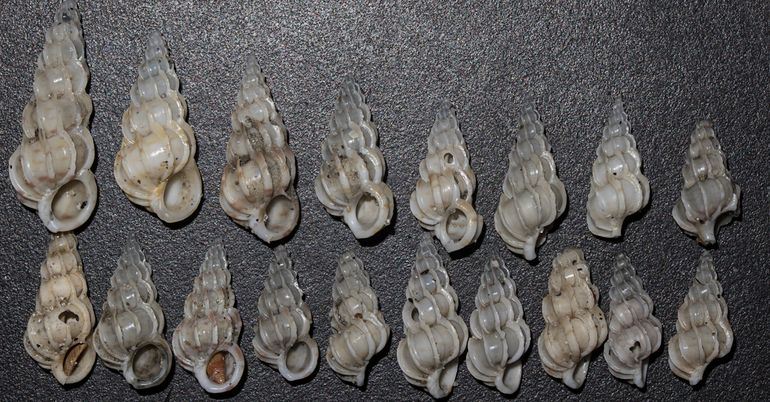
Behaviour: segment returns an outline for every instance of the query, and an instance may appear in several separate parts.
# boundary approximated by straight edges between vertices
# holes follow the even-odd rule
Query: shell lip
[[[277,368],[280,374],[288,381],[292,382],[304,379],[311,375],[315,370],[317,366],[319,355],[319,350],[317,344],[313,338],[308,337],[307,339],[298,341],[288,350],[282,353],[277,363]],[[289,363],[290,360],[293,360],[291,354],[303,351],[297,348],[303,345],[305,346],[305,352],[309,353],[302,362],[298,365],[299,370],[291,368],[296,362]]]
[[[185,220],[194,214],[199,208],[203,192],[203,186],[200,172],[194,160],[189,160],[187,166],[182,171],[171,177],[166,181],[160,194],[150,202],[150,208],[162,220],[167,223],[176,223]],[[170,191],[175,193],[182,192],[189,194],[190,198],[185,204],[181,198],[179,203],[173,204],[167,202],[166,198]],[[179,189],[176,185],[169,186],[173,180],[183,180],[184,184],[185,177],[187,186],[181,184],[183,188]],[[172,197],[179,197],[179,194],[173,194]]]
[[[385,227],[389,225],[393,214],[393,195],[389,188],[383,183],[370,183],[363,187],[361,194],[349,207],[344,210],[343,215],[344,221],[350,228],[354,235],[358,239],[365,239],[373,236]],[[374,215],[374,219],[369,218],[367,221],[362,220],[361,216],[373,211],[364,208],[367,201],[375,203],[377,208]]]
[[[236,387],[240,383],[245,367],[245,359],[241,349],[237,344],[221,345],[209,354],[206,359],[201,361],[194,367],[193,372],[197,380],[202,388],[209,393],[221,393],[229,391]],[[225,373],[226,377],[224,381],[220,382],[213,379],[209,376],[209,362],[219,353],[225,353],[232,361],[228,371]],[[229,368],[225,365],[225,369]]]
[[[476,212],[470,204],[466,202],[461,202],[456,208],[449,210],[435,227],[435,233],[437,237],[448,252],[453,252],[462,249],[476,241],[481,233],[483,226],[483,219]],[[450,220],[459,213],[464,217],[465,223],[462,225],[460,237],[450,234],[451,225]]]
[[[71,231],[76,229],[88,221],[94,210],[97,202],[98,192],[94,174],[89,170],[82,170],[69,182],[64,184],[54,191],[47,192],[41,199],[38,204],[38,216],[44,223],[47,229],[54,233]],[[85,192],[85,198],[77,205],[72,206],[77,210],[74,215],[67,217],[63,217],[57,216],[56,203],[61,202],[67,202],[67,200],[59,198],[67,196],[66,192],[70,192],[70,196],[76,195],[74,190],[70,189],[68,185],[76,182],[81,184]]]
[[[127,382],[137,389],[152,388],[164,382],[171,370],[173,359],[173,354],[167,342],[163,339],[159,337],[146,342],[143,342],[136,346],[124,363],[123,372]],[[138,364],[137,359],[140,353],[148,352],[148,348],[154,348],[160,353],[159,357],[159,361],[154,364],[154,368],[151,376],[142,376],[137,373]]]
[[[80,342],[74,342],[65,352],[58,355],[56,360],[52,367],[52,373],[58,382],[63,385],[74,384],[84,380],[91,372],[96,360],[96,354],[94,349],[91,344],[91,339]],[[78,358],[74,368],[69,374],[65,370],[65,361],[71,351],[75,348],[85,344],[85,349]]]
[[[249,229],[262,240],[269,243],[283,239],[291,234],[296,227],[299,220],[300,210],[299,201],[296,196],[292,198],[287,194],[278,194],[269,201],[265,206],[261,208],[254,214],[249,217],[248,224]],[[290,203],[289,213],[284,215],[278,223],[271,223],[270,212],[271,207],[275,206],[274,203],[280,200],[284,200]]]

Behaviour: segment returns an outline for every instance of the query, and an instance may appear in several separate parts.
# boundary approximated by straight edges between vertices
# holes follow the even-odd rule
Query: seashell
[[[519,389],[522,365],[521,358],[530,346],[531,337],[530,330],[524,319],[522,306],[516,295],[516,288],[502,259],[494,256],[487,261],[481,276],[481,283],[475,299],[476,308],[471,315],[470,323],[472,336],[468,343],[468,353],[466,364],[471,374],[478,380],[504,394],[513,394]]]
[[[481,233],[483,226],[483,219],[473,208],[473,195],[477,181],[469,163],[469,155],[462,133],[459,129],[455,114],[449,103],[445,102],[440,106],[428,139],[428,156],[421,162],[419,170],[420,176],[410,200],[410,209],[424,229],[433,231],[444,247],[449,252],[457,251],[475,242]]]
[[[689,235],[697,237],[698,241],[703,244],[714,244],[719,227],[730,222],[734,217],[739,215],[740,186],[734,183],[727,168],[727,162],[718,140],[715,135],[711,122],[707,121],[700,121],[696,126],[695,130],[691,136],[689,149],[682,172],[684,183],[680,198],[673,209],[673,217],[682,230]]]
[[[430,235],[426,233],[418,248],[415,263],[412,269],[406,291],[407,300],[402,310],[405,336],[398,345],[397,360],[408,382],[413,385],[425,389],[435,399],[446,397],[451,393],[457,373],[459,357],[465,352],[468,336],[468,328],[457,312],[459,301],[455,292],[449,283],[449,278]]]
[[[292,266],[293,264],[285,247],[279,245],[275,250],[274,259],[269,265],[268,276],[264,283],[263,291],[258,300],[259,317],[254,329],[255,334],[253,345],[260,360],[277,370],[287,381],[296,381],[308,377],[317,367],[319,353],[317,343],[310,335],[312,316],[308,306],[303,300],[303,293],[297,282],[297,275]]]
[[[115,179],[130,201],[143,207],[156,214],[163,222],[172,223],[181,221],[192,215],[198,207],[202,196],[202,183],[200,173],[194,159],[196,151],[196,140],[193,130],[186,121],[187,105],[185,98],[179,93],[179,81],[172,63],[169,61],[166,43],[158,32],[153,32],[149,38],[143,61],[139,68],[139,76],[131,90],[131,103],[123,115],[122,124],[123,139],[114,164]]]
[[[150,388],[161,384],[169,374],[173,363],[173,354],[162,333],[165,325],[164,315],[157,301],[157,291],[151,278],[152,270],[138,244],[131,239],[124,248],[117,267],[110,280],[111,286],[102,309],[102,315],[96,328],[92,340],[93,347],[105,365],[112,369],[121,371],[127,382],[137,389]]]
[[[210,247],[194,281],[193,290],[185,300],[184,318],[174,331],[172,343],[173,350],[179,364],[186,370],[192,372],[203,389],[210,393],[221,393],[233,389],[240,381],[245,369],[245,358],[238,344],[242,323],[239,313],[235,306],[235,296],[230,284],[231,277],[222,243],[219,241]]]
[[[60,384],[72,384],[82,381],[92,370],[96,357],[94,350],[91,346],[91,336],[95,319],[93,308],[87,294],[88,290],[80,256],[77,250],[77,241],[73,233],[55,234],[50,241],[46,260],[41,267],[41,283],[36,299],[35,310],[29,319],[24,337],[24,345],[27,352],[42,368],[50,370]]]
[[[593,164],[591,185],[587,206],[587,221],[589,229],[594,235],[607,238],[614,238],[622,236],[623,223],[625,218],[639,211],[649,203],[650,189],[648,180],[641,172],[642,161],[634,137],[630,133],[630,126],[621,100],[617,98],[607,124],[603,130],[601,142],[596,151],[597,157]]]
[[[653,303],[643,286],[628,258],[623,254],[619,254],[615,261],[615,268],[611,280],[612,286],[610,290],[609,330],[608,339],[604,346],[604,356],[612,375],[620,379],[628,381],[640,388],[645,388],[646,376],[650,356],[660,348],[662,336],[662,326],[660,322],[653,314]]]
[[[701,255],[695,278],[684,301],[683,305],[679,308],[676,326],[677,333],[671,338],[668,345],[669,359],[669,365],[674,374],[690,382],[694,386],[702,380],[706,368],[713,360],[726,356],[732,348],[734,338],[732,329],[728,319],[728,310],[726,302],[722,294],[722,288],[717,279],[712,256],[705,250]]]
[[[538,351],[545,371],[551,376],[562,380],[564,384],[573,389],[578,389],[583,385],[589,366],[592,352],[601,346],[607,336],[608,329],[602,312],[598,304],[599,296],[598,289],[591,283],[589,269],[584,258],[582,250],[575,248],[567,248],[553,260],[553,266],[548,282],[549,291],[543,300],[542,309],[546,327],[538,339]]]
[[[329,214],[342,217],[356,238],[370,238],[389,224],[393,214],[394,204],[392,190],[382,181],[386,168],[384,157],[377,146],[378,136],[377,127],[372,123],[370,110],[358,85],[346,78],[335,102],[335,109],[330,120],[330,133],[323,142],[322,149],[323,164],[315,181],[315,193]]]
[[[38,58],[34,79],[34,94],[24,109],[22,117],[23,139],[9,160],[9,175],[19,201],[24,205],[37,211],[39,217],[48,230],[55,233],[75,230],[85,223],[93,213],[97,200],[97,187],[93,173],[90,169],[95,157],[94,143],[88,127],[93,109],[91,99],[87,91],[89,71],[85,58],[80,15],[74,1],[64,0],[58,11],[53,26],[46,31],[44,47]]]
[[[503,185],[503,189],[495,216],[495,228],[511,251],[524,257],[528,260],[534,260],[536,256],[536,248],[545,243],[547,234],[556,219],[565,212],[567,204],[567,195],[563,184],[558,177],[549,142],[544,133],[543,125],[538,114],[533,105],[526,105],[519,119],[519,126],[513,146],[508,156],[509,165]]]
[[[390,327],[385,323],[379,307],[377,295],[370,285],[369,275],[364,268],[362,261],[351,251],[341,256],[335,275],[335,282],[332,290],[333,306],[330,312],[330,320],[333,333],[329,340],[326,359],[330,366],[341,379],[353,383],[359,387],[363,387],[366,376],[366,369],[372,357],[382,351],[390,337]]]
[[[227,160],[221,182],[219,201],[226,214],[241,226],[248,228],[261,239],[268,243],[285,238],[293,231],[299,219],[300,209],[298,198],[294,188],[295,172],[295,157],[287,142],[286,129],[273,101],[264,76],[254,56],[248,58],[235,110],[231,115],[232,133],[227,146]]]

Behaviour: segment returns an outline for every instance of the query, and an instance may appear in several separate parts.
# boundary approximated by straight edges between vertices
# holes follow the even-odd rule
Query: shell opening
[[[311,365],[313,357],[313,351],[308,343],[304,342],[297,342],[286,352],[286,367],[290,372],[295,373],[306,371]]]
[[[64,357],[62,368],[65,375],[68,376],[72,376],[76,371],[82,359],[86,357],[86,353],[89,347],[88,343],[77,343],[70,347],[67,351]],[[61,320],[61,314],[60,317]]]
[[[456,209],[447,217],[446,230],[449,237],[452,241],[458,241],[462,239],[466,232],[469,221],[467,216],[462,210]]]
[[[356,206],[356,218],[361,225],[365,227],[370,227],[378,221],[380,206],[378,200],[369,193],[364,193],[360,199]]]
[[[167,352],[161,346],[153,344],[148,344],[139,348],[134,354],[131,364],[132,370],[137,379],[140,383],[155,383],[158,378],[165,375],[164,371],[168,365],[168,359]]]
[[[293,203],[286,195],[278,195],[271,200],[265,209],[265,220],[264,224],[268,231],[275,233],[281,233],[293,226],[292,223],[296,221],[296,217],[297,212]]]
[[[71,180],[60,188],[57,192],[52,201],[52,213],[56,219],[63,222],[75,219],[84,211],[88,211],[89,197],[89,193],[84,182],[77,180]]]
[[[232,376],[235,369],[235,357],[228,351],[219,351],[212,354],[206,366],[206,374],[209,380],[216,384],[225,384]]]
[[[167,184],[163,195],[164,203],[167,207],[169,209],[173,210],[178,208],[186,210],[192,207],[185,204],[194,204],[194,201],[191,196],[191,185],[186,174],[180,173],[170,177]]]

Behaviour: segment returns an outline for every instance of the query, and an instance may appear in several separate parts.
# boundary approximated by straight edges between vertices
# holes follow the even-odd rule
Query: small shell
[[[360,387],[364,385],[366,377],[366,369],[371,359],[384,348],[390,336],[390,328],[384,321],[376,293],[370,286],[369,274],[365,270],[363,264],[352,252],[346,252],[340,259],[335,275],[335,282],[332,290],[333,306],[330,312],[330,317],[333,334],[330,338],[326,356],[326,360],[339,377]]]
[[[231,116],[232,132],[226,151],[227,160],[221,182],[219,201],[226,214],[240,225],[249,229],[261,239],[267,243],[287,237],[293,230],[299,220],[300,208],[294,186],[295,174],[295,157],[287,142],[286,129],[273,101],[264,76],[254,57],[249,57],[235,109]]]
[[[39,56],[34,78],[34,95],[23,110],[22,121],[23,137],[21,143],[9,160],[9,175],[19,201],[24,205],[37,211],[39,217],[49,231],[57,233],[75,230],[85,223],[94,211],[97,199],[97,187],[93,173],[90,169],[95,157],[94,143],[88,128],[92,111],[92,102],[87,90],[89,71],[84,55],[84,46],[79,12],[74,1],[64,0],[57,14],[54,25],[46,31],[44,48]]]
[[[457,373],[459,357],[465,352],[468,339],[468,329],[461,316],[457,314],[459,301],[455,292],[449,283],[449,278],[430,235],[426,233],[418,247],[416,261],[412,268],[406,291],[407,300],[402,310],[405,337],[398,344],[397,360],[408,382],[413,385],[424,389],[436,399],[446,397],[451,393]]]
[[[444,247],[449,252],[457,251],[475,242],[481,233],[483,226],[483,219],[473,208],[473,196],[476,185],[476,179],[469,162],[469,154],[450,103],[446,102],[441,105],[428,138],[428,155],[421,163],[419,169],[420,178],[417,182],[415,190],[411,193],[410,206],[412,213],[424,229],[433,231]]]
[[[543,298],[542,309],[546,327],[538,339],[538,350],[544,370],[551,376],[560,379],[570,388],[577,389],[583,385],[589,366],[592,352],[601,346],[607,336],[608,329],[602,312],[598,304],[599,296],[598,289],[591,283],[589,270],[581,250],[576,248],[567,248],[553,260],[553,267],[548,282],[549,293]]]
[[[264,283],[264,287],[258,301],[259,318],[254,328],[255,336],[252,342],[258,358],[278,371],[287,381],[296,381],[308,377],[317,367],[319,353],[317,343],[310,335],[312,316],[308,306],[303,300],[303,293],[297,282],[297,275],[292,266],[292,262],[285,247],[279,245],[275,250],[275,258],[269,265],[268,276]]]
[[[662,326],[660,322],[653,314],[653,303],[643,286],[628,258],[623,253],[616,257],[614,273],[611,279],[612,286],[610,290],[609,330],[608,339],[604,346],[604,356],[612,375],[620,379],[628,381],[640,388],[644,388],[650,355],[660,348],[662,337]]]
[[[471,374],[478,380],[489,386],[495,387],[500,393],[513,394],[519,389],[522,364],[521,359],[524,353],[529,350],[531,338],[530,329],[524,320],[522,306],[516,295],[516,288],[502,259],[493,256],[487,261],[481,276],[481,283],[475,299],[476,308],[472,313],[470,321],[472,337],[468,342],[468,353],[466,364]]]
[[[185,300],[184,318],[174,331],[172,343],[174,353],[180,365],[186,370],[192,372],[203,389],[210,393],[221,393],[233,389],[240,381],[245,368],[245,358],[238,344],[242,323],[239,313],[235,306],[235,296],[230,284],[232,275],[228,269],[224,248],[221,242],[217,242],[207,251],[205,259],[194,282],[193,290]]]
[[[330,120],[330,134],[326,138],[322,146],[323,163],[315,182],[315,193],[329,214],[342,217],[356,238],[369,238],[390,224],[394,208],[394,201],[391,189],[382,181],[386,168],[384,157],[377,146],[378,132],[371,120],[371,114],[358,85],[348,78],[343,83],[335,104],[335,109]]]
[[[72,233],[54,235],[49,244],[47,257],[41,268],[41,284],[37,295],[35,311],[29,319],[24,338],[24,345],[27,353],[35,359],[41,367],[51,371],[60,384],[70,384],[82,381],[92,370],[96,357],[94,350],[91,345],[91,337],[95,320],[93,308],[87,296],[87,287],[81,259],[77,250],[77,240]]]
[[[636,147],[636,140],[630,133],[630,126],[621,100],[617,98],[607,124],[603,130],[601,142],[596,151],[597,157],[593,164],[591,185],[587,206],[587,221],[589,229],[594,235],[607,238],[614,238],[622,236],[623,223],[626,217],[639,211],[649,203],[650,189],[648,180],[641,172],[641,157]]]
[[[186,121],[187,109],[186,99],[179,93],[179,80],[172,64],[168,58],[168,50],[165,42],[158,32],[154,32],[149,38],[144,61],[139,68],[139,76],[131,90],[131,103],[123,115],[122,126],[123,138],[114,166],[114,175],[118,184],[131,202],[143,206],[167,223],[179,222],[191,216],[198,207],[202,196],[202,183],[200,173],[194,159],[196,151],[196,140],[193,130]]]
[[[127,382],[137,389],[149,388],[161,384],[169,373],[173,363],[173,354],[162,333],[165,325],[164,316],[160,306],[156,301],[157,291],[151,278],[152,270],[138,244],[132,239],[124,248],[116,270],[111,278],[111,286],[102,309],[102,315],[92,338],[93,347],[105,365],[112,369],[121,371]]]
[[[728,170],[726,158],[722,152],[720,144],[709,121],[701,121],[697,125],[695,130],[691,136],[689,149],[682,172],[684,183],[680,198],[673,209],[673,217],[682,230],[688,234],[696,237],[701,244],[714,244],[716,240],[716,233],[722,225],[729,223],[734,217],[739,215],[740,187],[734,183]]]
[[[668,345],[669,365],[674,374],[688,381],[694,386],[702,380],[705,369],[713,360],[723,357],[729,353],[732,348],[734,338],[732,329],[728,319],[728,310],[726,302],[723,297],[721,284],[718,282],[712,258],[708,252],[704,251],[700,259],[695,278],[684,301],[683,305],[679,308],[676,326],[677,332],[670,340]]]

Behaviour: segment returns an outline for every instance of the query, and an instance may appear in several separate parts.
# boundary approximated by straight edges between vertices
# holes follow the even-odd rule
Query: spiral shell
[[[273,101],[264,76],[254,57],[249,57],[234,112],[231,117],[232,133],[227,145],[227,160],[222,177],[219,198],[220,204],[229,217],[242,226],[248,228],[262,240],[269,243],[286,237],[293,231],[299,219],[300,209],[298,198],[294,188],[295,172],[295,157],[287,142],[286,129]]]
[[[468,353],[466,364],[471,374],[478,380],[489,386],[495,387],[500,393],[513,394],[519,389],[522,365],[521,358],[530,346],[531,336],[529,327],[524,320],[522,306],[516,295],[516,288],[502,259],[495,256],[488,260],[481,275],[481,283],[475,299],[476,308],[471,315],[470,326],[472,336],[468,343]]]
[[[457,373],[459,357],[465,352],[468,336],[467,326],[457,312],[459,301],[455,292],[449,283],[449,278],[430,235],[426,233],[418,248],[415,263],[412,268],[406,291],[407,300],[402,310],[405,337],[398,344],[397,360],[408,382],[413,385],[424,389],[436,399],[446,397],[451,393]]]
[[[255,335],[253,343],[257,356],[260,360],[277,370],[287,381],[296,381],[308,377],[317,367],[319,353],[317,343],[310,335],[312,316],[308,306],[303,300],[303,293],[297,282],[297,275],[285,246],[280,246],[275,249],[274,259],[270,264],[262,293],[259,297],[258,304],[259,317],[254,329]]]
[[[601,346],[607,336],[608,329],[602,312],[598,304],[599,296],[598,289],[591,283],[589,270],[582,251],[576,248],[567,248],[553,260],[553,266],[548,282],[549,291],[543,300],[542,309],[546,327],[538,339],[538,350],[544,370],[551,376],[560,379],[570,388],[577,389],[583,385],[589,366],[592,352]]]
[[[210,393],[221,393],[233,389],[240,381],[245,368],[245,358],[238,344],[242,323],[239,313],[235,306],[235,296],[230,284],[232,278],[227,266],[224,248],[220,241],[209,248],[194,283],[193,290],[186,299],[184,309],[184,318],[174,331],[172,343],[173,350],[179,364],[186,370],[192,372],[203,389]]]
[[[710,121],[701,121],[696,126],[695,130],[691,136],[689,149],[682,172],[684,183],[680,198],[673,209],[673,217],[682,230],[688,234],[696,237],[701,244],[714,244],[716,240],[716,233],[722,225],[729,223],[734,217],[739,215],[740,186],[734,183],[727,168],[727,162]]]
[[[544,134],[544,128],[539,116],[533,105],[526,105],[519,119],[519,126],[513,146],[508,156],[509,166],[503,184],[503,189],[495,216],[495,228],[511,251],[524,257],[528,260],[534,260],[536,256],[536,248],[545,243],[547,234],[556,219],[565,211],[567,203],[567,195],[563,184],[558,177],[554,160],[550,151],[551,146]]]
[[[121,371],[127,382],[137,389],[149,388],[161,384],[169,374],[173,361],[172,351],[162,334],[165,324],[164,316],[160,306],[156,301],[157,291],[151,278],[152,270],[138,244],[132,239],[124,248],[117,267],[110,280],[111,286],[102,309],[102,315],[96,328],[92,340],[93,347],[105,365],[112,369]]]
[[[200,174],[194,158],[196,151],[196,142],[193,130],[185,120],[187,115],[187,102],[179,92],[179,81],[173,66],[168,57],[168,49],[165,42],[157,31],[150,35],[143,62],[140,66],[138,78],[131,90],[131,103],[123,115],[122,124],[123,139],[114,163],[114,175],[118,184],[131,202],[143,206],[167,223],[179,222],[191,216],[198,207],[202,194],[202,183]]]
[[[24,345],[27,352],[43,368],[51,371],[60,384],[70,384],[82,381],[92,370],[96,356],[91,344],[91,338],[95,317],[92,305],[88,298],[88,290],[75,236],[70,233],[54,235],[49,244],[47,257],[41,268],[41,283],[36,299],[35,310],[29,319],[24,338]]]
[[[732,348],[734,338],[732,329],[728,319],[728,310],[726,302],[722,294],[722,288],[717,279],[712,256],[705,250],[700,258],[700,262],[696,275],[682,306],[678,309],[678,317],[676,325],[677,332],[670,340],[668,345],[669,365],[674,374],[688,381],[694,386],[702,380],[706,367],[715,359],[723,357],[729,353]]]
[[[372,123],[370,110],[358,85],[346,78],[336,99],[335,108],[330,120],[330,133],[323,142],[322,149],[323,162],[319,174],[315,180],[315,193],[329,214],[342,217],[356,238],[369,238],[390,224],[394,208],[394,203],[392,191],[383,181],[386,168],[384,157],[377,146],[378,134],[376,126]]]
[[[94,211],[97,199],[97,187],[94,176],[90,169],[95,157],[94,143],[88,127],[93,108],[91,99],[86,90],[89,78],[89,70],[85,59],[80,16],[74,1],[64,0],[57,14],[54,25],[46,31],[44,47],[38,58],[34,79],[34,94],[24,109],[22,117],[23,139],[9,160],[9,175],[19,201],[24,205],[37,211],[39,217],[48,230],[55,233],[75,230],[86,222]]]

